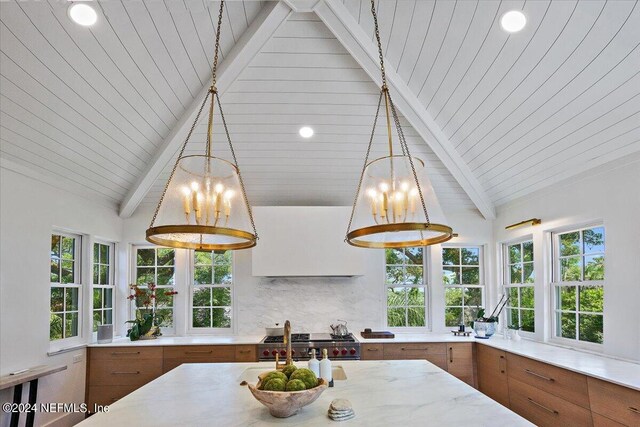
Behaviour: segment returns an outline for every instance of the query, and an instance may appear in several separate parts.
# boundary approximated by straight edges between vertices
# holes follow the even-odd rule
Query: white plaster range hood
[[[252,276],[285,277],[358,276],[365,274],[365,249],[355,248],[344,242],[345,233],[352,207],[319,207],[298,206],[294,207],[254,207],[253,211],[259,236],[258,245],[252,249]]]

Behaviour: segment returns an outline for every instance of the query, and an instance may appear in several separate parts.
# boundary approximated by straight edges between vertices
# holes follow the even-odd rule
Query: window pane
[[[113,318],[112,320],[113,314],[113,310],[111,309],[103,310],[104,316],[103,324],[112,324],[113,322]]]
[[[212,294],[213,306],[231,306],[231,288],[212,288]]]
[[[509,300],[509,306],[515,307],[519,307],[518,288],[516,287],[509,287],[507,291],[508,292]]]
[[[521,252],[521,248],[520,244],[516,244],[518,245],[512,245],[508,247],[509,251],[509,263],[512,264],[520,263],[521,261],[522,254]]]
[[[212,263],[212,256],[211,252],[207,251],[195,251],[194,254],[194,261],[196,265],[211,265]]]
[[[477,311],[475,307],[464,307],[463,310],[463,323],[468,326],[472,326],[477,314]]]
[[[479,267],[462,267],[462,283],[468,285],[476,285],[480,284]]]
[[[522,283],[534,283],[535,279],[534,266],[532,262],[531,263],[527,263],[523,264],[523,270],[524,282]]]
[[[522,283],[522,269],[521,264],[510,265],[510,282],[511,284],[515,284]]]
[[[65,259],[74,259],[74,247],[75,239],[70,237],[62,237],[62,258]]]
[[[404,279],[404,271],[402,267],[386,266],[386,284],[399,284],[403,283]]]
[[[585,256],[584,263],[585,263],[584,280],[604,280],[604,256],[600,255],[591,255]]]
[[[409,284],[423,284],[423,267],[415,265],[408,265],[406,268],[406,274],[405,278],[404,283]]]
[[[576,315],[572,313],[560,313],[559,316],[560,316],[559,329],[556,334],[561,337],[575,339],[576,337]]]
[[[105,308],[112,308],[113,306],[113,290],[111,289],[104,289],[104,298],[103,302]]]
[[[604,290],[602,286],[593,287],[585,286],[579,286],[579,310],[582,311],[588,312],[603,313],[603,304]]]
[[[229,328],[231,325],[231,310],[228,308],[212,308],[212,323],[213,327],[222,328]]]
[[[51,240],[51,257],[54,258],[59,258],[60,256],[60,240],[61,240],[59,235],[52,235]]]
[[[156,289],[156,307],[173,307],[173,295],[166,295],[174,290],[171,288],[163,288],[161,289]]]
[[[560,267],[561,281],[577,281],[581,280],[582,260],[582,256],[573,257],[561,259]]]
[[[157,267],[157,285],[160,286],[173,285],[174,281],[174,267]]]
[[[560,245],[560,256],[564,256],[575,255],[580,254],[580,232],[572,232],[559,235]]]
[[[78,312],[72,313],[65,313],[65,338],[69,337],[78,336]]]
[[[522,250],[523,254],[523,261],[525,262],[529,262],[533,261],[534,254],[533,253],[533,242],[531,241],[527,241],[529,242],[525,242],[521,245],[523,246]]]
[[[461,248],[462,260],[462,265],[479,265],[479,248]]]
[[[93,312],[93,327],[92,329],[94,333],[98,330],[98,326],[102,324],[102,310],[98,310]]]
[[[403,287],[399,287],[395,288],[387,288],[387,306],[405,306],[407,299],[407,289]]]
[[[535,332],[534,311],[532,310],[522,310],[520,311],[521,315],[521,325],[520,325],[522,330],[528,332]]]
[[[211,327],[211,308],[194,308],[193,311],[193,327]]]
[[[443,265],[460,265],[460,250],[457,248],[443,248]]]
[[[407,260],[407,264],[414,264],[422,266],[423,264],[423,249],[420,247],[415,247],[411,248],[405,248],[405,256]]]
[[[408,288],[407,299],[407,306],[420,306],[425,307],[425,289],[421,287]],[[424,307],[422,310],[424,311]]]
[[[507,326],[513,329],[516,329],[520,327],[519,322],[520,324],[519,315],[519,310],[517,309],[510,309],[507,314],[507,319],[509,323]]]
[[[50,340],[55,340],[63,338],[63,314],[50,314]]]
[[[213,284],[212,270],[212,266],[195,266],[194,269],[194,281],[196,285],[201,284]]]
[[[230,265],[232,264],[233,256],[233,252],[229,250],[225,251],[214,251],[214,261],[216,265]]]
[[[57,287],[53,287],[50,291],[51,297],[50,302],[51,312],[62,312],[64,309],[64,288]]]
[[[482,289],[478,288],[464,288],[464,305],[470,307],[477,307],[482,306]]]
[[[62,262],[62,272],[61,283],[66,284],[70,283],[74,283],[74,261],[64,260]]]
[[[110,247],[111,246],[107,245],[100,244],[100,263],[105,264],[109,264],[110,257],[109,256],[109,251]]]
[[[161,248],[157,248],[157,266],[174,266],[174,255],[175,251],[173,249]]]
[[[445,288],[445,306],[462,306],[462,302],[463,288]]]
[[[60,260],[56,260],[52,259],[51,262],[51,268],[50,279],[51,283],[59,283],[60,281],[60,275],[59,277],[60,269]]]
[[[604,227],[596,227],[588,230],[584,230],[583,234],[584,254],[597,253],[604,253],[604,242],[605,238],[604,231]]]
[[[93,308],[96,309],[101,309],[103,304],[102,300],[102,296],[103,290],[101,289],[94,289],[93,292]]]
[[[406,327],[405,308],[388,308],[387,313],[387,325],[390,327]]]
[[[147,285],[151,283],[154,283],[155,279],[155,270],[152,266],[152,268],[137,268],[136,273],[137,278],[136,279],[136,283],[139,285]]]
[[[425,311],[424,305],[423,307],[412,307],[408,308],[407,314],[408,318],[408,327],[422,327],[426,326]]]
[[[603,315],[595,315],[579,314],[579,340],[596,343],[603,343]]]
[[[230,265],[215,265],[214,270],[214,284],[231,284],[232,280],[232,270]]]
[[[558,308],[564,310],[570,310],[574,311],[576,308],[576,286],[558,286],[557,289],[557,300],[559,305]]]
[[[458,326],[462,321],[462,308],[458,307],[446,307],[445,310],[445,320],[446,326]]]
[[[443,284],[448,285],[460,284],[460,269],[457,267],[444,267],[443,270]]]
[[[527,286],[520,288],[520,307],[527,308],[534,308],[534,287]]]
[[[100,275],[99,269],[99,265],[95,265],[94,263],[93,268],[93,284],[100,284],[99,279],[99,273]]]
[[[72,311],[78,310],[78,288],[65,288],[65,305],[66,311]]]
[[[137,266],[153,266],[155,259],[155,249],[137,249]]]
[[[159,326],[164,327],[172,327],[173,325],[173,309],[171,308],[164,308],[160,309],[157,309],[156,312],[157,317],[158,315],[159,321]]]
[[[99,279],[99,283],[102,284],[109,284],[109,279],[108,281],[109,275],[109,266],[103,265],[101,265],[99,269],[100,276]]]
[[[99,262],[100,252],[100,244],[96,243],[94,243],[93,252],[93,261],[94,263],[98,263]]]

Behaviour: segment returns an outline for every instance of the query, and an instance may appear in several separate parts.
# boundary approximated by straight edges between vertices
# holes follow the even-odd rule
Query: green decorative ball
[[[288,365],[283,368],[282,373],[286,375],[289,378],[294,371],[298,369],[295,365],[291,364],[293,365]]]
[[[277,378],[274,378],[267,381],[264,387],[264,390],[269,391],[285,391],[286,385],[285,381],[281,379]]]
[[[286,385],[286,391],[299,391],[306,390],[306,386],[304,382],[301,380],[297,379],[293,379],[293,380],[288,381]]]
[[[262,384],[266,384],[269,380],[274,379],[280,379],[286,383],[289,379],[285,374],[279,371],[272,371],[262,378]]]
[[[307,389],[310,389],[316,387],[318,383],[318,380],[314,372],[306,368],[302,368],[294,371],[290,376],[290,380],[301,380],[305,385]]]

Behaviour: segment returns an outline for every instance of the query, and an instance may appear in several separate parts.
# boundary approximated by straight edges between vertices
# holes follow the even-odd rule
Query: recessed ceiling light
[[[314,135],[314,131],[311,127],[305,126],[306,127],[301,127],[299,130],[299,134],[304,138],[309,138]]]
[[[86,3],[72,3],[68,9],[68,13],[70,18],[76,23],[83,26],[90,26],[96,23],[97,19],[97,14],[93,7]]]
[[[508,32],[513,33],[517,32],[521,30],[525,27],[526,23],[526,18],[524,14],[519,11],[514,10],[505,13],[501,19],[501,25],[504,30]]]

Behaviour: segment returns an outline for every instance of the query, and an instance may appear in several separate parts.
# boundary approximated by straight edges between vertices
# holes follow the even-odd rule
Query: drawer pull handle
[[[539,374],[528,369],[524,369],[526,373],[541,379],[543,379],[550,382],[554,382],[555,381],[553,378],[547,377],[543,375]]]
[[[449,350],[450,355],[449,362],[452,363],[453,363],[453,347],[450,347]]]
[[[140,371],[124,372],[120,372],[116,371],[111,373],[113,375],[136,375],[140,374]]]
[[[367,351],[379,351],[379,349],[377,348],[367,348]]]
[[[140,354],[140,351],[125,351],[123,352],[112,352],[111,355],[127,355],[136,354]]]
[[[632,407],[631,406],[627,408],[632,412],[637,413],[635,414],[640,414],[640,410],[638,408]]]
[[[239,350],[239,353],[244,354],[250,353],[252,351],[250,350]]]
[[[210,354],[214,351],[212,350],[208,350],[210,351],[186,351],[185,354]]]
[[[428,346],[427,348],[408,348],[402,347],[401,350],[404,351],[427,351],[429,350]]]
[[[549,408],[539,403],[528,397],[528,401],[532,404],[539,407],[544,410],[556,415],[559,415],[559,412],[555,410]]]

